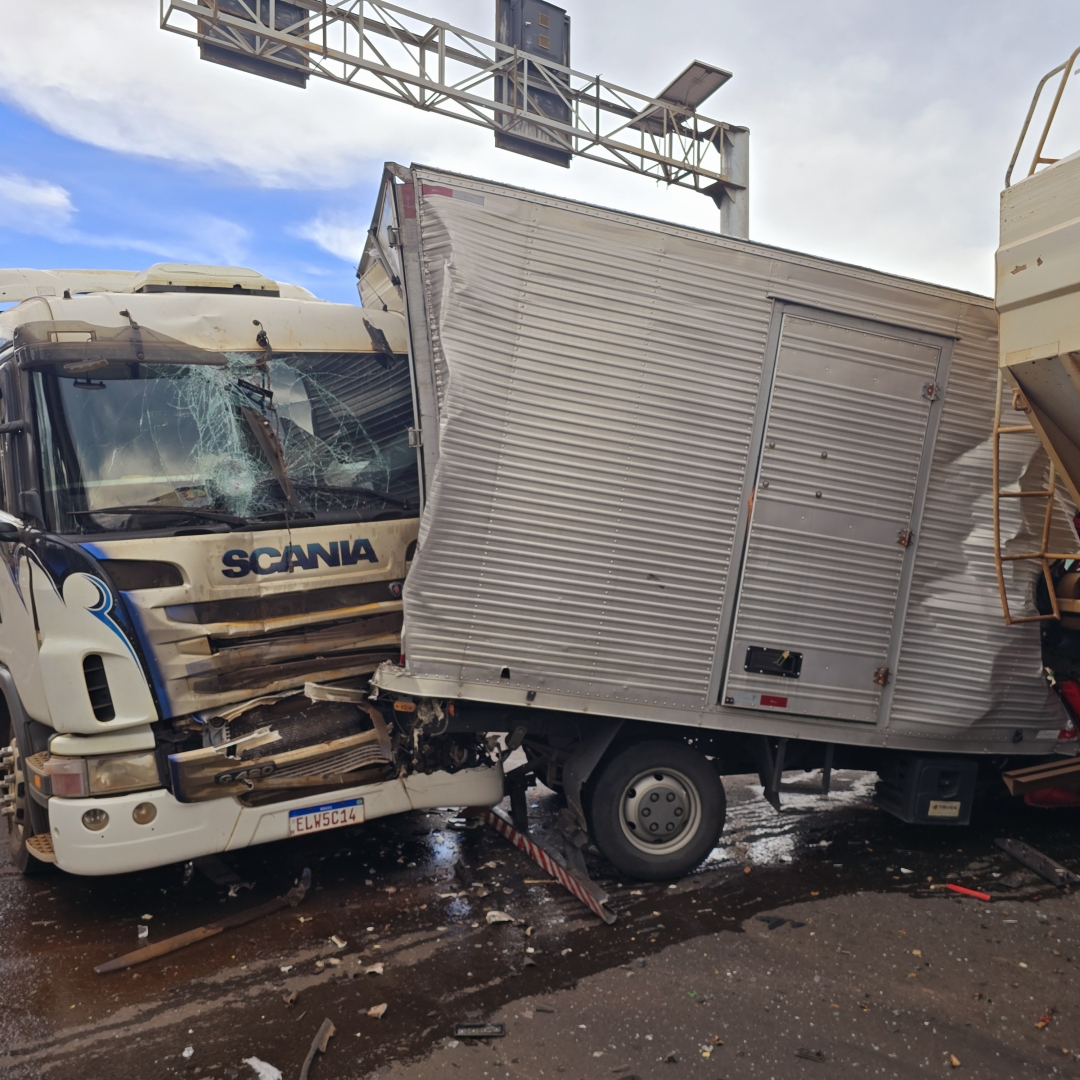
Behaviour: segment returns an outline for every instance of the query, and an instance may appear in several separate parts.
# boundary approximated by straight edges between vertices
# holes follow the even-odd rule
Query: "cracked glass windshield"
[[[51,530],[69,534],[221,522],[235,526],[262,521],[342,520],[417,513],[419,502],[416,450],[409,448],[408,430],[414,419],[406,358],[354,353],[278,353],[268,360],[260,354],[225,354],[223,366],[111,362],[81,374],[69,374],[60,364],[34,372],[33,381],[46,513]]]

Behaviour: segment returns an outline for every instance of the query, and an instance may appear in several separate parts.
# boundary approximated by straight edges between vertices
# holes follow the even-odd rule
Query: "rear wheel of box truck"
[[[700,863],[716,845],[726,817],[726,801],[722,782],[714,766],[697,750],[674,740],[654,740],[625,747],[608,759],[594,776],[589,804],[591,838],[604,856],[622,873],[640,880],[665,880],[682,876]]]

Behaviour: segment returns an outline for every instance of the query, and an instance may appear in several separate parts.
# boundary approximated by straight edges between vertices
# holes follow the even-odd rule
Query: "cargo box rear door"
[[[727,705],[870,723],[878,722],[895,661],[928,468],[951,343],[926,334],[790,307],[781,316],[773,380],[763,436],[722,701]]]

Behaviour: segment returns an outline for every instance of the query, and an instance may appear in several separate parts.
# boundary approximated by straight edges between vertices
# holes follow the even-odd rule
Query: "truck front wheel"
[[[27,847],[27,840],[35,833],[31,817],[32,811],[17,741],[13,736],[11,741],[10,782],[10,792],[13,797],[9,819],[9,835],[12,860],[17,870],[26,875],[34,875],[46,872],[51,868],[50,864],[36,858]]]
[[[656,740],[630,746],[611,757],[593,778],[590,806],[590,831],[597,848],[619,871],[635,879],[653,881],[680,877],[698,865],[716,845],[726,817],[726,801],[722,783],[714,767],[702,754],[681,742]]]

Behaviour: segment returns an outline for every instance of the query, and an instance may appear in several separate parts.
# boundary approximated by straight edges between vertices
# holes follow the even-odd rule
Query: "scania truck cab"
[[[380,712],[367,701],[365,685],[378,663],[398,656],[403,584],[416,548],[422,482],[405,323],[400,312],[321,302],[307,291],[241,268],[159,264],[142,273],[0,270],[0,302],[19,301],[0,314],[0,704],[4,802],[16,865],[28,872],[50,863],[80,875],[131,871],[343,825],[409,809],[502,798],[502,769],[481,735],[447,734],[438,717]]]

